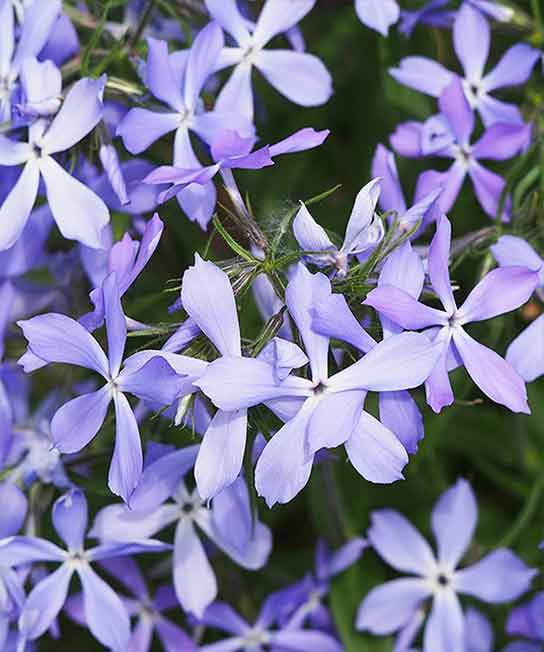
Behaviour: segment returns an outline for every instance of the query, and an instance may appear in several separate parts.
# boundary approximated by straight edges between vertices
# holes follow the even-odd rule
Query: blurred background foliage
[[[471,481],[478,497],[480,512],[476,541],[467,556],[471,561],[498,545],[510,545],[528,562],[543,569],[542,554],[536,547],[544,536],[544,378],[529,387],[532,416],[514,415],[484,399],[462,370],[453,373],[457,403],[436,416],[424,403],[422,392],[418,397],[425,419],[425,438],[406,471],[406,480],[391,486],[372,485],[360,477],[339,450],[315,469],[309,487],[288,505],[269,510],[259,501],[261,517],[273,528],[275,544],[269,566],[258,574],[245,573],[218,554],[214,562],[220,578],[220,598],[238,606],[249,619],[255,617],[262,599],[271,591],[284,587],[311,570],[316,539],[323,536],[335,547],[350,537],[364,535],[372,508],[397,508],[430,536],[430,509],[441,492],[461,475]],[[341,183],[341,188],[312,208],[313,215],[326,228],[342,234],[356,193],[370,178],[371,162],[377,143],[385,143],[399,122],[425,119],[436,111],[436,101],[398,85],[388,74],[388,68],[397,64],[402,57],[415,53],[437,59],[453,70],[458,69],[449,31],[418,27],[409,40],[393,30],[387,40],[362,25],[356,17],[352,0],[320,0],[301,26],[309,49],[324,61],[333,75],[335,94],[325,107],[307,109],[292,105],[257,76],[258,103],[257,126],[262,143],[272,143],[305,126],[331,129],[331,135],[322,148],[278,159],[275,166],[261,171],[236,174],[242,191],[247,192],[263,230],[271,234],[279,221],[296,203]],[[173,200],[159,211],[167,226],[160,245],[146,270],[127,296],[126,312],[138,320],[154,323],[179,320],[175,312],[169,316],[166,308],[178,297],[177,292],[165,290],[179,285],[179,279],[197,251],[203,252],[209,236],[189,222]],[[357,605],[367,590],[393,576],[372,551],[365,551],[361,561],[334,582],[330,602],[347,652],[391,652],[392,640],[356,635],[353,624]],[[521,311],[476,327],[475,335],[503,354],[507,344],[543,307],[535,303]],[[481,211],[468,182],[450,215],[456,236],[494,225]],[[526,88],[507,93],[509,98],[522,104],[526,117],[542,123],[544,86],[540,69]],[[464,297],[490,263],[486,248],[479,248],[466,257],[453,274]],[[82,630],[63,621],[61,642],[43,641],[38,645],[44,650],[70,649],[94,650],[99,648]],[[538,187],[528,194],[522,219],[531,219],[530,230],[542,252],[544,233],[544,209]],[[492,62],[512,43],[532,35],[522,29],[501,25],[494,32]],[[432,162],[397,159],[406,198],[412,198],[417,175]],[[153,437],[181,446],[192,440],[191,432],[177,430],[161,419],[152,420]],[[84,484],[93,506],[99,507],[109,501],[103,468]],[[262,324],[249,294],[241,302],[242,334],[251,338]],[[163,164],[171,158],[171,140],[165,139],[151,149],[149,158]],[[108,63],[108,73],[137,79],[125,58]],[[209,254],[215,261],[233,257],[220,237],[214,237]],[[499,607],[486,611],[502,634],[506,608]],[[115,231],[120,235],[128,225],[126,216],[114,215]],[[122,14],[123,2],[110,3],[109,19]],[[83,27],[80,31],[83,47],[92,41],[92,31]],[[94,16],[102,15],[106,2],[89,3]],[[44,390],[50,387],[54,373],[42,372]],[[98,445],[103,452],[111,435],[102,434]],[[530,16],[530,0],[516,4]],[[57,371],[59,384],[67,381],[65,368]],[[92,47],[108,47],[103,34]],[[421,6],[421,1],[402,2],[405,8]],[[514,161],[496,168],[507,174]],[[141,346],[136,337],[129,346]],[[145,56],[145,46],[137,51]]]

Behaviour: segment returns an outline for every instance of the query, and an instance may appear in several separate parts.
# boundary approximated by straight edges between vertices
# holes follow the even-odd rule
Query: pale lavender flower
[[[133,558],[127,556],[100,561],[98,565],[123,586],[128,591],[129,596],[120,596],[131,618],[135,618],[136,622],[131,632],[127,650],[138,652],[150,652],[154,634],[162,644],[166,652],[196,652],[196,645],[180,627],[165,616],[162,612],[177,608],[179,604],[172,586],[168,584],[161,584],[152,596],[149,591],[142,571]],[[83,594],[70,596],[66,603],[65,610],[72,619],[84,627],[88,626],[85,615]]]
[[[365,354],[377,345],[376,340],[368,334],[351,312],[344,296],[340,294],[333,294],[322,301],[316,303],[311,311],[313,318],[312,327],[316,332],[332,338],[347,342]],[[379,392],[379,413],[381,422],[398,438],[408,453],[413,454],[417,452],[419,442],[424,436],[423,418],[417,404],[408,391],[399,391]],[[419,256],[411,247],[409,242],[405,242],[391,253],[384,263],[378,281],[378,287],[390,285],[401,288],[415,299],[419,298],[423,288],[425,275],[422,262]],[[380,317],[384,339],[401,332],[401,328],[383,316]],[[383,466],[387,467],[387,447],[383,447]],[[376,464],[376,474],[380,466]]]
[[[544,314],[535,319],[510,345],[506,354],[506,359],[528,383],[544,374]],[[508,235],[500,237],[497,243],[490,248],[500,267],[519,266],[527,267],[538,274],[538,279],[536,291],[538,296],[542,299],[544,298],[544,260],[523,238]]]
[[[201,621],[204,625],[227,632],[230,636],[220,642],[203,645],[198,648],[198,652],[258,652],[265,649],[278,650],[283,650],[291,652],[341,652],[344,647],[330,634],[315,630],[303,628],[296,617],[281,626],[274,626],[281,601],[277,595],[273,594],[265,602],[254,624],[250,625],[227,604],[218,602],[210,606],[204,613]]]
[[[414,197],[414,204],[408,208],[402,187],[393,153],[379,143],[372,162],[372,176],[380,178],[381,191],[379,201],[382,210],[391,211],[395,214],[389,217],[389,223],[393,224],[395,220],[400,230],[408,231],[420,224],[420,228],[413,234],[415,238],[435,217],[435,210],[436,202],[442,191],[440,185],[435,189],[425,196],[421,196],[417,191]]]
[[[498,122],[523,124],[523,118],[518,108],[513,104],[498,100],[490,94],[492,91],[523,84],[528,80],[534,67],[540,56],[539,51],[524,43],[517,44],[509,48],[491,72],[485,73],[486,64],[491,46],[491,30],[488,22],[482,13],[468,3],[464,3],[455,18],[453,30],[453,40],[456,53],[464,72],[462,83],[463,90],[471,108],[479,112],[486,128]],[[411,56],[401,60],[399,68],[390,69],[390,74],[399,82],[409,87],[432,96],[438,98],[456,75],[447,69],[440,63],[422,56]]]
[[[185,610],[199,617],[217,596],[217,581],[202,544],[197,534],[196,526],[221,550],[236,563],[249,570],[257,570],[265,565],[271,549],[271,533],[267,527],[253,518],[247,488],[243,480],[239,479],[214,498],[209,506],[204,503],[196,491],[189,492],[183,479],[194,463],[198,447],[193,446],[162,455],[145,468],[141,481],[133,496],[130,509],[123,504],[111,505],[101,510],[97,516],[92,531],[93,535],[105,541],[130,541],[136,538],[145,538],[162,530],[169,525],[175,524],[173,563],[173,582],[178,600]]]
[[[254,129],[252,123],[235,108],[227,111],[218,106],[212,111],[206,112],[200,99],[202,89],[206,81],[215,68],[216,62],[224,43],[223,34],[218,24],[211,22],[196,37],[190,50],[169,54],[167,42],[148,39],[148,57],[145,74],[145,82],[152,94],[169,108],[168,112],[157,112],[137,107],[130,110],[117,128],[126,148],[133,154],[141,153],[159,138],[171,132],[175,131],[173,165],[185,169],[198,169],[202,167],[194,152],[190,139],[190,133],[194,132],[206,143],[211,144],[218,133],[226,128],[234,129],[244,137],[253,137]],[[181,207],[192,221],[196,221],[205,229],[216,199],[215,189],[211,183],[204,186],[193,185],[180,191],[177,196]]]
[[[74,489],[58,498],[53,506],[52,517],[55,530],[66,546],[66,550],[44,539],[30,536],[15,536],[0,540],[0,565],[10,567],[22,566],[39,561],[60,563],[59,567],[34,587],[25,601],[19,617],[20,645],[22,650],[25,641],[38,639],[50,626],[62,608],[66,600],[72,576],[77,573],[82,584],[85,614],[90,631],[100,643],[116,652],[126,652],[130,634],[130,625],[128,613],[117,594],[92,569],[91,564],[96,561],[133,554],[160,552],[169,548],[166,544],[151,540],[133,540],[128,543],[106,543],[87,550],[83,548],[87,529],[88,510],[86,498],[80,490]]]
[[[96,80],[88,78],[81,79],[71,89],[65,99],[60,110],[49,125],[44,117],[36,121],[28,128],[28,142],[14,141],[0,135],[0,166],[24,165],[21,175],[0,208],[0,250],[8,249],[16,242],[24,228],[38,195],[40,177],[44,180],[47,199],[52,214],[63,236],[80,242],[94,248],[101,248],[101,231],[110,219],[109,212],[103,201],[92,191],[72,176],[55,160],[54,156],[71,148],[91,132],[102,117],[102,98],[105,82],[105,77]]]
[[[443,215],[437,223],[437,229],[429,250],[428,271],[432,286],[443,306],[443,310],[429,307],[419,302],[407,292],[392,285],[378,287],[369,293],[364,303],[373,307],[382,315],[404,328],[423,329],[441,350],[441,354],[426,383],[427,401],[434,411],[439,412],[444,406],[453,404],[454,397],[448,374],[451,370],[463,365],[477,386],[491,399],[515,412],[530,413],[525,383],[512,366],[492,350],[474,340],[465,330],[466,324],[487,320],[515,309],[527,301],[536,287],[537,274],[526,267],[506,267],[493,270],[482,279],[458,308],[454,298],[448,268],[451,239],[451,223]]]
[[[440,497],[432,512],[432,529],[437,545],[436,554],[413,526],[398,512],[391,510],[381,510],[371,513],[371,526],[367,534],[370,543],[386,563],[398,571],[407,573],[411,576],[390,581],[372,590],[363,600],[359,608],[356,624],[358,630],[366,630],[378,635],[387,635],[398,631],[406,626],[429,599],[433,603],[426,623],[424,635],[424,652],[465,652],[465,622],[458,594],[465,594],[491,604],[510,602],[524,593],[537,573],[508,549],[498,548],[474,564],[460,569],[459,565],[473,538],[477,519],[477,505],[471,486],[462,478]]]
[[[98,343],[81,324],[63,314],[49,313],[19,323],[29,344],[29,352],[44,361],[76,365],[94,371],[104,378],[106,384],[97,391],[81,395],[65,404],[55,414],[51,423],[51,433],[54,446],[62,453],[75,453],[87,445],[95,436],[103,425],[110,403],[114,401],[116,420],[116,438],[109,474],[109,488],[127,502],[138,483],[142,469],[142,452],[138,424],[124,392],[130,393],[141,399],[169,406],[188,384],[157,352],[141,352],[128,358],[121,368],[127,333],[125,316],[122,312],[115,272],[103,283],[104,308],[108,345],[108,357]],[[142,355],[148,355],[141,363]],[[24,365],[24,356],[20,363]]]
[[[343,244],[339,249],[333,244],[326,232],[314,219],[305,205],[301,202],[301,207],[297,213],[293,222],[293,232],[296,240],[303,251],[311,252],[305,256],[308,261],[320,267],[332,266],[340,278],[345,277],[348,271],[348,265],[350,257],[365,253],[374,248],[380,243],[384,235],[384,225],[379,215],[375,212],[381,189],[381,179],[374,179],[362,188],[357,195],[347,226]]]
[[[442,93],[439,100],[441,113],[430,118],[424,123],[413,122],[401,124],[391,138],[391,144],[400,155],[411,157],[434,156],[453,160],[453,165],[445,172],[430,170],[423,172],[418,179],[417,196],[422,197],[439,188],[443,188],[437,203],[444,213],[452,208],[467,176],[471,178],[478,201],[489,217],[496,218],[500,206],[499,202],[505,185],[504,179],[481,164],[480,160],[502,161],[513,157],[529,144],[531,136],[531,125],[508,123],[495,123],[472,145],[470,141],[475,125],[474,114],[466,98],[459,78],[454,77]],[[510,219],[511,201],[507,196],[503,210],[503,220]]]
[[[506,632],[511,636],[521,637],[525,640],[518,640],[509,644],[503,652],[541,652],[544,648],[544,623],[542,615],[544,612],[544,592],[539,592],[528,602],[514,608],[510,614],[506,627]]]
[[[267,0],[255,25],[249,24],[239,11],[235,0],[204,0],[212,17],[235,40],[235,47],[223,47],[215,70],[235,66],[229,79],[218,96],[217,109],[224,111],[237,111],[252,121],[254,114],[254,100],[251,80],[253,68],[258,69],[272,86],[289,100],[302,106],[317,106],[327,102],[332,93],[332,78],[320,59],[308,53],[282,49],[266,49],[267,44],[276,36],[290,29],[309,13],[317,0]]]
[[[145,177],[144,183],[155,185],[171,184],[170,188],[159,194],[159,200],[163,202],[178,194],[185,189],[196,184],[214,191],[207,205],[207,214],[203,210],[201,225],[206,226],[211,218],[215,209],[215,189],[209,182],[220,172],[225,186],[237,210],[243,215],[247,215],[247,210],[231,170],[238,169],[261,169],[274,164],[273,158],[285,154],[305,151],[320,146],[330,134],[329,130],[316,131],[312,128],[304,128],[273,145],[268,145],[252,151],[256,141],[254,137],[245,138],[233,130],[223,130],[218,132],[211,145],[210,152],[214,161],[213,165],[188,169],[175,166],[161,166]]]
[[[46,0],[36,3],[25,12],[24,20],[18,40],[16,40],[16,29],[14,8],[10,0],[6,0],[0,3],[0,122],[9,121],[11,117],[12,99],[18,86],[18,80],[24,59],[37,56],[46,44],[56,20],[60,14],[62,4],[60,0]]]
[[[290,501],[308,482],[316,452],[323,448],[332,448],[345,444],[350,460],[361,474],[379,482],[389,482],[401,478],[400,471],[407,462],[407,453],[393,433],[363,409],[368,391],[393,391],[416,387],[424,381],[434,366],[439,353],[425,337],[412,333],[402,333],[379,343],[357,363],[330,377],[328,371],[329,338],[314,332],[311,326],[311,308],[331,294],[330,280],[321,273],[313,275],[300,262],[286,290],[286,304],[304,342],[311,369],[311,380],[293,376],[277,376],[277,366],[262,360],[231,356],[225,356],[209,364],[203,375],[194,382],[223,411],[243,410],[264,402],[286,423],[267,444],[257,463],[255,480],[258,493],[265,498],[269,506]],[[294,357],[291,343],[289,359],[295,358],[297,368],[304,358],[304,352]],[[381,457],[384,445],[391,454],[384,464]]]

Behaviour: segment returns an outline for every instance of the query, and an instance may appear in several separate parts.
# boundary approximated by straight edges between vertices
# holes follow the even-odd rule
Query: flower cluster
[[[52,0],[0,0],[0,502],[0,650],[39,650],[51,636],[60,650],[71,628],[85,628],[101,647],[117,652],[163,649],[169,652],[336,652],[361,650],[379,636],[396,652],[490,652],[501,646],[498,603],[511,609],[506,625],[510,651],[543,649],[542,592],[513,605],[538,579],[538,539],[521,550],[515,544],[543,505],[542,452],[529,441],[543,400],[527,386],[544,376],[544,90],[538,63],[543,61],[544,14],[537,1],[529,11],[490,0],[399,2],[395,0],[355,0],[345,17],[360,38],[376,43],[398,24],[404,50],[419,31],[440,38],[437,59],[413,53],[388,69],[388,87],[407,94],[416,114],[390,131],[389,149],[371,132],[372,162],[346,221],[335,208],[338,186],[309,198],[304,188],[254,204],[247,189],[271,180],[273,165],[287,177],[305,156],[316,162],[336,138],[334,128],[272,124],[272,104],[290,105],[295,116],[334,102],[335,84],[326,52],[306,44],[301,27],[322,11],[314,0],[154,0],[99,3]],[[514,497],[525,502],[507,534],[477,535],[477,489],[492,485],[495,512]],[[463,424],[475,419],[480,432],[503,421],[516,444],[497,465],[495,452],[467,438]],[[453,414],[457,449],[474,453],[445,471],[439,441]],[[315,552],[315,569],[303,571],[286,527]],[[435,550],[399,511],[408,512],[420,526],[435,499],[430,520]],[[330,36],[333,48],[345,48],[340,30]],[[402,187],[414,182],[411,206]]]

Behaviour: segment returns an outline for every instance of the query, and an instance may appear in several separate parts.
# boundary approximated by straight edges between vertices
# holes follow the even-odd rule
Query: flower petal
[[[447,315],[442,311],[429,307],[415,299],[406,291],[391,285],[381,285],[370,292],[363,303],[372,307],[383,317],[400,326],[407,329],[419,329],[441,324],[447,324]]]
[[[378,32],[384,36],[388,36],[389,28],[399,20],[400,14],[400,9],[397,0],[356,0],[355,7],[358,16],[364,24]]]
[[[346,342],[363,352],[367,352],[375,346],[376,342],[364,329],[359,323],[351,311],[344,296],[340,294],[332,294],[317,302],[310,312],[312,316],[312,329],[316,332],[328,337]]]
[[[392,336],[379,343],[360,360],[343,371],[339,372],[329,380],[328,385],[333,391],[344,391],[352,389],[364,389],[370,391],[392,391],[417,387],[425,381],[433,369],[440,354],[440,349],[431,343],[426,336],[422,334],[405,332],[401,334]]]
[[[306,429],[313,412],[313,401],[306,401],[296,416],[276,432],[272,438],[267,444],[260,456],[255,469],[255,486],[259,495],[265,498],[267,504],[270,509],[277,503],[287,503],[299,493],[307,483],[311,473],[313,462],[313,456],[308,456],[306,446]]]
[[[378,554],[390,565],[398,571],[426,576],[433,572],[436,567],[435,557],[429,545],[407,519],[397,512],[392,510],[379,510],[371,512],[371,525],[368,531],[368,539]]]
[[[88,508],[86,499],[84,493],[79,490],[75,489],[69,491],[56,500],[53,506],[52,513],[53,524],[58,535],[65,543],[69,550],[78,551],[82,549],[87,529],[88,515]]]
[[[544,374],[544,315],[541,315],[526,328],[509,346],[506,355],[506,360],[519,374],[526,382],[531,382]]]
[[[306,353],[310,361],[313,383],[326,382],[328,375],[328,357],[329,339],[312,331],[312,317],[310,311],[314,304],[327,298],[331,293],[331,283],[322,273],[311,274],[303,264],[299,262],[286,290],[285,297],[289,312],[296,324],[304,343]]]
[[[485,276],[470,293],[465,301],[458,311],[457,316],[459,323],[464,324],[477,321],[483,321],[516,309],[528,301],[538,284],[538,274],[525,267],[516,267],[512,266],[494,269]]]
[[[204,435],[196,461],[195,468],[195,478],[198,491],[203,500],[209,500],[235,481],[241,471],[245,449],[247,433],[247,411],[226,412],[218,410]]]
[[[321,60],[315,56],[307,53],[284,50],[261,50],[255,61],[255,65],[271,85],[289,100],[301,106],[318,106],[327,102],[333,92],[331,75]]]
[[[213,263],[202,260],[199,255],[195,253],[195,264],[186,271],[183,277],[181,298],[185,310],[217,348],[222,355],[241,356],[240,333],[237,310],[233,292],[227,275]]]
[[[526,267],[533,271],[538,271],[544,267],[544,259],[540,257],[532,246],[525,240],[519,237],[508,235],[502,235],[495,244],[491,246],[491,250],[499,265],[503,267],[508,266],[519,266]]]
[[[63,236],[68,239],[74,239],[87,246],[96,249],[102,249],[103,245],[101,233],[105,225],[109,223],[110,219],[109,211],[103,200],[85,185],[73,177],[67,172],[50,156],[44,156],[40,159],[39,166],[45,183],[47,198],[51,212]]]
[[[240,13],[237,5],[236,0],[205,0],[206,7],[211,17],[227,32],[234,37],[238,44],[243,45],[249,41],[250,36],[245,19]]]
[[[347,454],[351,463],[362,476],[370,482],[379,483],[392,483],[404,478],[402,471],[408,462],[408,456],[404,448],[393,432],[367,412],[362,412],[356,427],[345,444]]]
[[[428,619],[424,634],[424,652],[464,652],[465,648],[464,643],[464,618],[460,603],[454,591],[438,591],[434,598],[432,610]]]
[[[428,272],[433,288],[439,297],[445,309],[449,314],[453,314],[456,308],[449,273],[449,261],[451,241],[451,224],[445,215],[442,215],[437,222],[436,231],[430,246],[428,258]]]
[[[22,232],[27,222],[37,197],[40,178],[39,167],[36,161],[29,161],[24,167],[21,174],[0,208],[0,250],[7,250],[16,243]]]
[[[106,386],[96,392],[82,395],[67,402],[56,411],[51,423],[51,433],[54,446],[62,453],[76,453],[86,446],[95,436],[103,425],[111,399],[111,393]]]
[[[105,378],[108,378],[108,365],[107,358],[95,339],[76,321],[64,315],[53,313],[48,313],[31,319],[17,322],[26,338],[33,353],[47,362],[54,362],[72,364],[94,370]]]
[[[450,82],[452,77],[452,73],[439,63],[431,59],[419,56],[410,56],[401,60],[400,67],[389,69],[389,72],[396,81],[408,87],[429,95],[438,98],[443,90]]]
[[[214,600],[217,594],[217,582],[215,576],[202,545],[194,529],[190,519],[182,519],[177,526],[175,536],[173,566],[173,577],[177,596],[183,608],[197,617],[201,618],[205,610]]]
[[[469,546],[475,531],[477,519],[477,506],[474,494],[470,485],[466,480],[460,479],[449,489],[441,495],[433,509],[432,516],[432,529],[437,542],[439,562],[452,569],[456,567]]]
[[[274,36],[287,31],[294,26],[311,11],[317,0],[300,0],[294,4],[291,0],[267,0],[258,18],[253,37],[257,45],[263,46],[269,42]]]
[[[116,135],[120,136],[123,141],[125,148],[132,154],[139,154],[145,150],[158,139],[170,132],[176,130],[179,124],[179,113],[159,113],[140,108],[132,108],[125,116],[117,128]]]
[[[407,578],[390,581],[370,591],[359,606],[356,623],[356,629],[360,631],[366,630],[378,635],[390,634],[398,630],[409,622],[421,603],[430,595],[430,590],[423,580],[412,578]]]
[[[524,84],[529,78],[534,67],[541,55],[539,51],[524,43],[517,43],[506,51],[492,71],[483,78],[483,85],[486,91],[490,91],[508,86]]]
[[[507,407],[514,412],[519,412],[530,414],[530,409],[527,402],[527,393],[524,381],[509,363],[492,350],[479,343],[471,337],[461,328],[454,329],[453,339],[469,375],[478,387],[492,400]]]
[[[164,102],[174,109],[180,111],[184,108],[181,88],[170,65],[167,42],[151,38],[147,38],[148,54],[145,72],[145,82],[147,86],[156,98]]]
[[[108,477],[108,485],[113,493],[122,497],[125,502],[129,502],[130,498],[140,479],[143,466],[143,457],[138,424],[128,401],[122,392],[114,392],[114,398],[116,425],[115,444]]]
[[[88,627],[95,638],[103,645],[115,652],[123,652],[127,650],[130,636],[130,623],[127,611],[119,596],[90,568],[87,564],[77,571],[82,583],[85,618]]]
[[[189,110],[195,109],[201,91],[207,79],[215,70],[215,64],[220,52],[224,45],[224,40],[223,33],[218,23],[212,21],[205,26],[197,35],[193,42],[190,50],[185,73],[184,92],[184,101],[185,107]]]
[[[62,608],[66,600],[73,571],[68,564],[62,564],[59,568],[37,584],[30,593],[25,602],[19,618],[19,628],[23,636],[28,639],[34,640],[44,634],[52,624]]]
[[[394,433],[395,437],[400,441],[408,453],[415,454],[418,448],[418,444],[424,437],[423,417],[416,402],[407,391],[395,391],[393,392],[383,392],[379,394],[379,408],[380,420],[385,427]]]
[[[87,78],[81,79],[74,84],[64,100],[62,105],[40,142],[43,153],[49,155],[66,151],[79,142],[92,131],[101,119],[103,114],[103,105],[102,98],[107,77],[104,75],[97,79]]]
[[[325,251],[335,251],[335,247],[328,236],[326,232],[314,219],[304,204],[302,203],[293,221],[293,233],[300,247],[304,251],[312,252]]]
[[[464,3],[458,12],[454,23],[453,34],[455,51],[464,69],[466,78],[471,82],[477,82],[482,79],[485,65],[489,54],[491,35],[489,24],[484,15],[469,3]]]
[[[527,566],[522,560],[509,550],[505,549],[497,549],[487,555],[478,562],[455,573],[455,586],[458,591],[475,597],[481,600],[491,603],[505,603],[515,600],[528,590],[534,577],[538,574],[538,571]]]
[[[290,375],[282,382],[278,384],[275,370],[273,366],[260,360],[252,358],[232,358],[222,357],[209,364],[202,376],[193,382],[195,386],[199,387],[212,401],[218,408],[230,412],[244,408],[248,408],[273,399],[289,397],[306,397],[311,395],[311,384],[308,380]]]
[[[322,448],[334,448],[346,442],[352,434],[359,422],[362,412],[366,396],[365,391],[351,391],[328,394],[322,396],[315,408],[308,424],[306,438],[307,453],[312,455]]]

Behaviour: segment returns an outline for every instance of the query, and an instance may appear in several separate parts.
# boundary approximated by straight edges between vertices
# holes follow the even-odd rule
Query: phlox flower
[[[400,14],[400,8],[397,0],[355,0],[355,8],[358,16],[364,24],[378,32],[384,36],[388,35],[389,28],[399,20]]]
[[[442,351],[426,383],[427,401],[434,411],[439,412],[444,406],[453,404],[454,397],[449,378],[449,371],[463,365],[475,384],[491,399],[515,412],[530,413],[524,381],[510,364],[493,351],[475,340],[466,332],[465,327],[469,323],[487,320],[515,309],[527,301],[536,287],[537,274],[526,267],[506,267],[493,270],[485,276],[471,292],[459,308],[454,298],[448,269],[451,238],[451,223],[443,215],[437,223],[437,229],[429,250],[428,261],[428,272],[432,286],[443,306],[442,311],[419,302],[407,292],[392,285],[383,285],[371,291],[364,302],[395,323],[407,329],[423,329]]]
[[[436,554],[413,526],[398,512],[391,510],[381,510],[371,513],[371,526],[367,534],[370,544],[388,565],[401,572],[408,573],[409,577],[392,580],[370,591],[359,607],[356,624],[358,630],[367,630],[378,635],[392,634],[405,627],[418,613],[426,601],[431,600],[430,612],[426,620],[423,652],[465,652],[465,622],[458,594],[464,594],[492,604],[508,602],[516,599],[528,589],[537,571],[526,566],[524,562],[508,549],[498,548],[470,566],[458,568],[473,538],[477,519],[477,505],[471,486],[461,478],[440,497],[434,507],[431,520],[433,534],[437,544]]]

